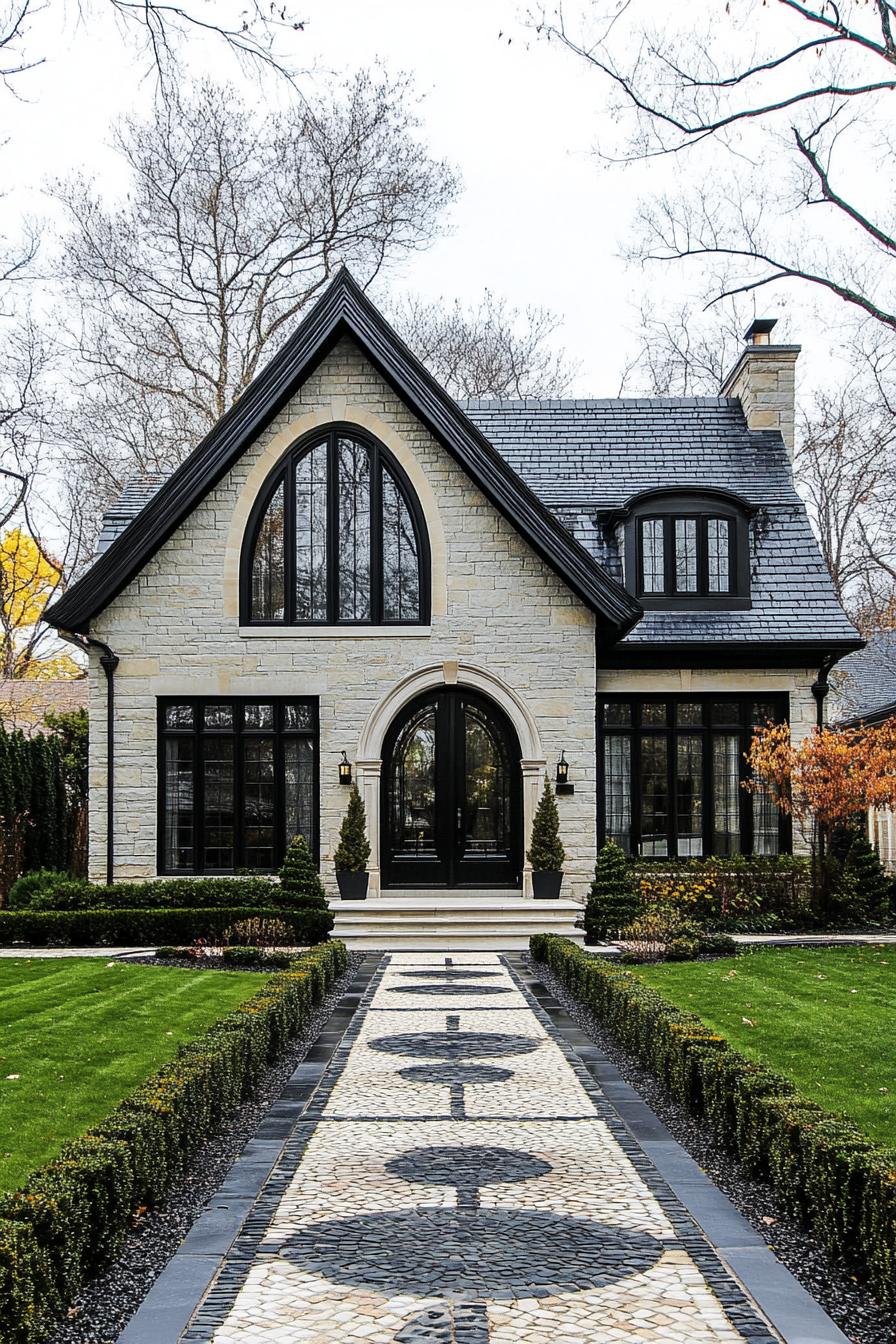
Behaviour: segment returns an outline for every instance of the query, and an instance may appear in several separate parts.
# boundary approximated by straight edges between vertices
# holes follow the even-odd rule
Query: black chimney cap
[[[744,338],[747,343],[757,343],[757,337],[768,336],[777,323],[777,318],[767,318],[763,319],[754,319],[744,334]]]

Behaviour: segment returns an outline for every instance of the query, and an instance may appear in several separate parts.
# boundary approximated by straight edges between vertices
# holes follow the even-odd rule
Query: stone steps
[[[533,932],[551,932],[583,942],[585,933],[574,926],[583,909],[577,902],[564,900],[538,901],[522,897],[518,891],[453,891],[430,889],[372,896],[362,902],[335,900],[330,902],[336,921],[333,933],[354,950],[411,951],[436,951],[465,950],[510,951],[526,950]]]

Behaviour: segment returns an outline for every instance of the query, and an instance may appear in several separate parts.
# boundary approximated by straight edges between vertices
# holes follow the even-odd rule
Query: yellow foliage
[[[45,657],[28,658],[23,656],[13,675],[23,679],[39,681],[63,680],[81,678],[84,674],[84,669],[77,664],[74,659],[67,654],[58,654]]]
[[[60,569],[56,563],[47,558],[33,538],[19,528],[13,528],[0,541],[0,596],[2,600],[3,623],[8,630],[34,626],[39,620],[59,581]]]

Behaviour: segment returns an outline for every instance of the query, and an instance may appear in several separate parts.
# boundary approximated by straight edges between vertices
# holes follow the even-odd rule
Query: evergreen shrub
[[[288,943],[299,946],[310,946],[325,940],[335,920],[330,910],[313,907],[286,910],[279,908],[261,909],[257,907],[220,907],[184,909],[142,909],[32,910],[0,911],[0,946],[117,946],[190,944],[200,939],[210,943],[221,943],[228,930],[241,921],[260,920],[279,920],[288,930]]]
[[[304,836],[298,835],[290,842],[279,874],[281,889],[291,909],[328,911],[327,899],[313,855]]]
[[[551,872],[562,871],[565,858],[565,851],[559,835],[559,817],[554,792],[549,779],[545,776],[544,790],[540,798],[534,815],[529,849],[526,856],[535,872]]]
[[[341,824],[339,842],[334,854],[334,865],[336,873],[358,873],[365,872],[370,854],[370,844],[367,838],[365,807],[356,784],[352,784],[346,811]]]
[[[608,840],[598,852],[594,878],[586,904],[584,919],[586,937],[589,942],[599,942],[618,935],[636,918],[640,911],[640,898],[626,855],[614,841]]]

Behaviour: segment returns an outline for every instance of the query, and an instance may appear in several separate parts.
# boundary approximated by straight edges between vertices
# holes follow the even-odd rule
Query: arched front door
[[[425,693],[410,703],[391,726],[384,744],[382,780],[383,856],[384,884],[394,886],[520,886],[522,862],[522,840],[520,747],[512,725],[492,702],[476,693],[448,687]]]

